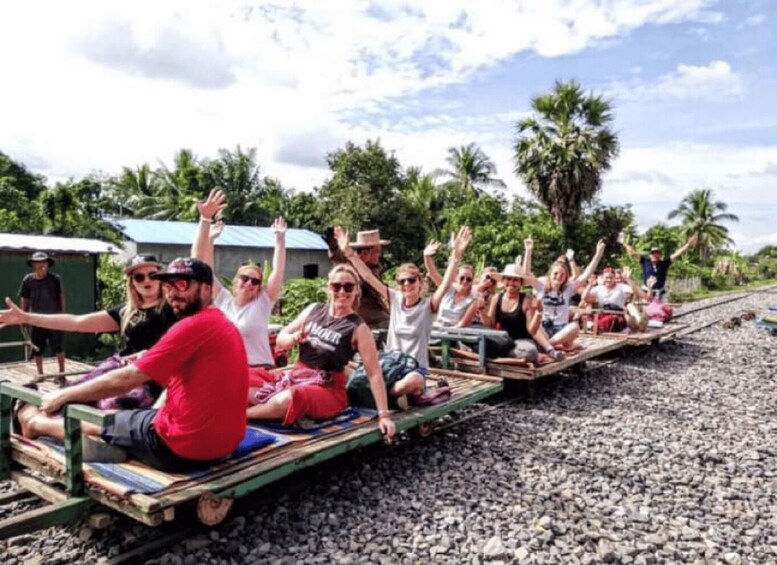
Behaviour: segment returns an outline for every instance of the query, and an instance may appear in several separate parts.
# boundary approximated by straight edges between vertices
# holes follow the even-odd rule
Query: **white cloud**
[[[751,26],[759,26],[763,24],[766,20],[765,14],[757,14],[746,18],[745,23]]]
[[[744,92],[743,80],[731,67],[727,61],[715,60],[705,65],[678,64],[674,72],[662,76],[657,81],[651,82],[637,77],[628,82],[616,82],[609,87],[610,95],[622,101],[633,101],[642,102],[647,100],[664,99],[687,101],[694,100],[698,101],[721,102],[740,98]]]

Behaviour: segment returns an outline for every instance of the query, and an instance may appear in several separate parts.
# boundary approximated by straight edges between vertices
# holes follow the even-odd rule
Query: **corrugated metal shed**
[[[142,244],[190,245],[194,239],[198,223],[136,219],[127,218],[110,220],[113,225],[122,232],[127,239]],[[274,248],[275,242],[275,235],[271,228],[265,227],[227,225],[222,234],[216,242],[216,246],[227,247]],[[309,230],[289,228],[286,235],[286,249],[313,250],[327,251],[328,247],[321,236]]]
[[[92,239],[19,234],[8,234],[2,233],[0,237],[0,249],[23,251],[33,251],[37,250],[53,252],[84,253],[94,254],[109,253],[115,253],[117,250],[115,246],[100,240]]]

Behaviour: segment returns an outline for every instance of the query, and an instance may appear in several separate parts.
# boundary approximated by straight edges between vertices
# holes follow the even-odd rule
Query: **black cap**
[[[136,255],[128,261],[124,270],[125,274],[129,274],[139,267],[148,266],[154,266],[161,269],[161,264],[154,255],[145,254],[143,255]]]
[[[660,253],[662,252],[661,248],[657,246],[653,246],[650,250],[650,253]]]
[[[193,280],[213,285],[213,271],[206,263],[194,258],[176,258],[169,264],[164,272],[152,273],[151,278],[162,281],[178,279],[184,279]]]

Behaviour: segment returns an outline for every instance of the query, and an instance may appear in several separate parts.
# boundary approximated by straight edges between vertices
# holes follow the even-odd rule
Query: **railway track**
[[[207,531],[207,527],[196,521],[193,516],[188,519],[179,520],[175,526],[175,530],[163,533],[154,539],[110,558],[103,558],[98,562],[102,565],[122,565],[139,562],[181,541]],[[334,466],[343,465],[342,461],[335,460],[303,473],[304,477],[297,477],[280,487],[262,495],[265,502],[279,499],[280,497],[303,489],[314,482],[318,476]],[[520,397],[502,398],[494,403],[488,403],[457,418],[443,422],[435,427],[435,431],[446,431],[486,416],[507,406],[515,404],[526,398]],[[777,293],[777,286],[761,289],[729,296],[678,312],[675,318],[683,318],[745,299],[757,293]],[[20,502],[27,503],[35,500],[34,494],[22,488],[14,491],[0,494],[0,508]],[[575,369],[573,373],[566,372],[567,376],[571,374],[579,375],[592,373],[606,366],[616,364],[622,360],[621,355],[608,359],[587,361],[584,367]],[[721,321],[728,317],[722,315],[700,321],[668,339],[675,339],[696,333]],[[360,461],[369,461],[385,454],[385,449],[376,447],[370,447],[363,450],[359,457]]]

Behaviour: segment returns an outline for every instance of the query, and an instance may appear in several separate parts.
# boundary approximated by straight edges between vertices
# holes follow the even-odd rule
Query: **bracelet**
[[[201,217],[200,220],[201,222],[210,223],[214,223],[214,221],[215,220],[204,217]]]
[[[389,410],[378,410],[378,416],[379,418],[386,417],[391,417],[391,411]]]

